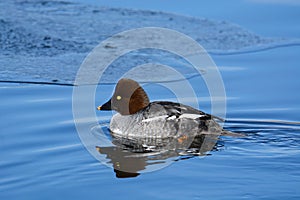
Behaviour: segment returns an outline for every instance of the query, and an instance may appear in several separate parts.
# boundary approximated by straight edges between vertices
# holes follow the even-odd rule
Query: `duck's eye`
[[[117,96],[116,98],[117,100],[121,100],[123,98],[121,96]]]

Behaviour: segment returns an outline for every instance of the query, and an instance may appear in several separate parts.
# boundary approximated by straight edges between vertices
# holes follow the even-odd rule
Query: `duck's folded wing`
[[[152,105],[157,105],[161,106],[169,117],[184,118],[201,119],[205,120],[212,119],[216,119],[222,121],[224,121],[225,120],[221,118],[213,115],[211,115],[201,111],[194,108],[193,107],[178,103],[163,101],[155,101],[157,102],[153,102]]]

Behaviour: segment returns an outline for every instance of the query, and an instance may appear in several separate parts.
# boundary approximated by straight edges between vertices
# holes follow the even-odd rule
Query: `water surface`
[[[148,198],[154,197],[163,199],[198,198],[216,198],[225,196],[229,199],[252,198],[278,199],[286,197],[290,199],[299,197],[298,189],[300,177],[299,126],[290,122],[299,121],[299,95],[296,91],[300,85],[297,76],[297,52],[300,48],[282,48],[270,51],[249,54],[226,56],[215,56],[214,58],[219,65],[223,76],[228,98],[227,118],[230,121],[224,124],[228,130],[245,133],[248,137],[242,138],[221,137],[218,150],[201,159],[196,157],[190,159],[177,161],[170,166],[154,172],[142,174],[134,179],[117,179],[112,169],[101,164],[90,155],[81,143],[76,131],[73,120],[71,103],[72,87],[68,86],[55,86],[16,84],[1,84],[0,90],[2,99],[0,108],[3,115],[1,122],[1,172],[0,187],[2,197],[17,198],[24,195],[29,199],[78,198],[100,196],[104,198],[117,198],[116,192],[128,196]],[[153,90],[148,86],[148,94],[152,100],[165,98],[163,91]],[[107,91],[103,97],[98,97],[97,102],[103,103],[110,94],[111,86],[105,86]],[[204,110],[209,110],[209,101],[203,99],[198,102]],[[106,121],[111,113],[96,113],[100,120]],[[205,93],[198,93],[199,97],[205,97]]]
[[[160,199],[300,199],[300,161],[300,127],[299,123],[300,101],[299,57],[300,47],[295,45],[270,49],[264,51],[238,52],[231,54],[211,54],[222,74],[227,96],[227,115],[225,128],[231,131],[247,134],[244,138],[221,137],[216,148],[204,157],[195,157],[175,161],[169,166],[160,170],[148,173],[143,173],[134,178],[122,179],[117,178],[113,169],[102,164],[89,154],[81,142],[74,124],[72,110],[72,96],[73,86],[62,86],[53,81],[51,85],[0,83],[1,102],[0,107],[1,116],[0,127],[0,199],[79,199],[88,198],[119,199],[121,195],[127,198]],[[268,24],[268,30],[258,23],[251,23],[252,29],[267,36],[298,37],[299,32],[294,22],[299,18],[291,16],[295,8],[291,8],[291,13],[282,16],[283,23],[287,28],[272,34],[278,21]],[[210,102],[209,95],[205,87],[198,76],[189,80],[195,87],[200,109],[210,113]],[[176,100],[172,94],[163,88],[150,84],[145,87],[151,100]],[[100,85],[96,94],[96,103],[101,104],[109,98],[114,85]],[[111,116],[111,112],[97,112],[98,120],[103,126],[107,125]],[[247,15],[239,12],[231,15],[233,20],[246,19]],[[29,80],[24,71],[19,71],[19,80]],[[220,12],[212,11],[212,15],[221,17]],[[19,69],[11,62],[11,71]],[[1,70],[2,77],[8,72]],[[263,15],[265,10],[260,10],[259,15]],[[273,6],[279,10],[281,5]],[[44,77],[35,77],[38,81]],[[10,78],[16,76],[9,74]],[[190,103],[187,96],[186,102]]]

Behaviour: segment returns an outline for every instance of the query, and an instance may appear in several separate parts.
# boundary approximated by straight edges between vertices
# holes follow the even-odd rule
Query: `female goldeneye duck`
[[[124,78],[119,80],[111,99],[101,106],[97,107],[98,110],[114,110],[119,112],[113,116],[110,123],[110,130],[114,136],[130,138],[167,138],[174,137],[178,139],[178,141],[183,140],[190,136],[193,137],[200,134],[212,134],[221,135],[231,133],[222,129],[222,128],[214,119],[223,120],[219,118],[203,112],[183,104],[165,101],[160,101],[150,102],[146,93],[142,87],[134,80]]]

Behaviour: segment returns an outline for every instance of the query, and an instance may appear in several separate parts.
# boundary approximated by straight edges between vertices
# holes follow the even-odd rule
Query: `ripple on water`
[[[240,154],[244,154],[245,156],[262,157],[286,157],[295,155],[300,154],[300,140],[299,136],[300,130],[300,126],[299,122],[294,122],[274,120],[228,120],[228,123],[226,123],[226,127],[237,132],[245,133],[248,136],[243,138],[229,139],[223,138],[224,143],[228,145],[230,149],[234,149]]]

